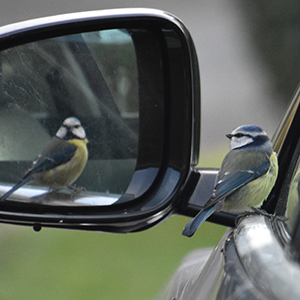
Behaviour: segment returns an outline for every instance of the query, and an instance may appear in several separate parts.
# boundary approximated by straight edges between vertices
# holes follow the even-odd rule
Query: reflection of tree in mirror
[[[127,30],[123,29],[114,29],[112,30],[105,30],[97,32],[87,33],[83,34],[83,39],[86,41],[89,48],[92,53],[99,68],[115,100],[120,112],[124,116],[130,116],[131,114],[135,117],[137,117],[138,111],[138,105],[137,64],[133,42]],[[99,43],[94,42],[98,39]],[[94,41],[93,43],[88,41]]]

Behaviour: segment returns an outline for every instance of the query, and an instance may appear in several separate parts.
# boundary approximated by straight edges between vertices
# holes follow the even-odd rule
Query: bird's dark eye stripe
[[[248,134],[238,133],[234,135],[235,137],[240,138],[246,136],[252,138],[252,136]]]
[[[80,126],[81,125],[77,124],[71,127],[78,129],[76,128],[80,128]],[[68,129],[70,128],[70,126],[64,125],[61,126]]]

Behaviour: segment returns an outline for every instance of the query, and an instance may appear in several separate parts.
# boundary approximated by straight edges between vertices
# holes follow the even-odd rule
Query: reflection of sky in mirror
[[[101,44],[120,44],[118,45],[126,44],[132,42],[132,40],[130,36],[126,30],[114,29],[110,30],[106,30],[100,31],[98,32]]]

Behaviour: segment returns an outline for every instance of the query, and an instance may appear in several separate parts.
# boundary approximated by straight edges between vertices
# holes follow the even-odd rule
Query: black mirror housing
[[[0,203],[0,222],[33,226],[37,229],[41,227],[53,227],[126,233],[146,229],[156,224],[178,209],[179,202],[189,198],[199,179],[200,173],[192,170],[198,164],[200,133],[200,86],[197,56],[191,36],[185,26],[174,15],[151,9],[118,9],[112,10],[79,13],[43,18],[0,27],[0,54],[30,44],[40,46],[40,42],[46,42],[52,39],[60,46],[60,40],[70,36],[74,39],[79,35],[86,41],[87,35],[94,32],[107,33],[113,32],[114,36],[130,37],[136,61],[138,112],[138,122],[134,122],[134,117],[126,118],[126,133],[130,132],[125,139],[123,130],[125,122],[115,126],[102,144],[95,137],[101,131],[98,126],[100,117],[92,117],[88,114],[84,114],[82,122],[91,136],[91,158],[89,162],[87,174],[83,177],[82,182],[89,187],[103,165],[101,160],[110,159],[132,159],[128,152],[121,150],[128,149],[133,144],[131,152],[134,158],[134,167],[131,175],[126,176],[127,182],[120,188],[119,195],[113,205],[86,205],[84,201],[79,205],[72,205],[73,199],[62,193],[53,194],[49,201],[48,192],[34,201],[30,198],[23,199],[18,196]],[[5,187],[13,167],[5,161],[0,161],[3,169],[0,179]],[[109,136],[115,136],[119,142],[114,147],[115,157],[110,150],[104,155],[101,149],[109,144]],[[95,69],[88,67],[82,72],[95,83],[91,89],[96,89],[98,77]],[[51,115],[48,119],[38,120],[42,125],[52,123],[57,127],[59,117]],[[109,186],[117,185],[118,180],[116,176],[107,181]],[[80,54],[85,48],[73,47],[72,51]],[[107,113],[108,103],[101,103]],[[83,193],[83,198],[88,199],[92,195]],[[69,197],[71,202],[64,203],[64,197]],[[62,102],[61,107],[66,107],[68,102]],[[91,190],[94,194],[98,192],[97,187]],[[128,129],[137,128],[136,133]],[[106,181],[104,172],[102,182]],[[2,72],[6,65],[1,65]],[[23,165],[18,160],[17,165]],[[30,115],[30,108],[26,107]],[[84,65],[86,61],[79,62]]]

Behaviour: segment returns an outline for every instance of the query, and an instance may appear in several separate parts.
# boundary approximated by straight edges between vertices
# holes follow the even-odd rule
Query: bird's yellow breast
[[[259,208],[262,204],[267,198],[271,191],[276,181],[278,173],[278,167],[277,156],[274,151],[270,157],[270,166],[268,170],[265,174],[258,178],[250,182],[236,191],[226,198],[225,204],[223,210],[233,212],[239,213],[241,212],[250,211],[252,207]]]
[[[42,178],[40,178],[40,183],[55,189],[61,188],[70,185],[76,181],[76,180],[81,174],[85,166],[88,159],[88,151],[86,146],[88,142],[87,139],[81,140],[77,139],[66,141],[73,144],[77,147],[75,154],[67,163],[63,164],[43,173]]]

